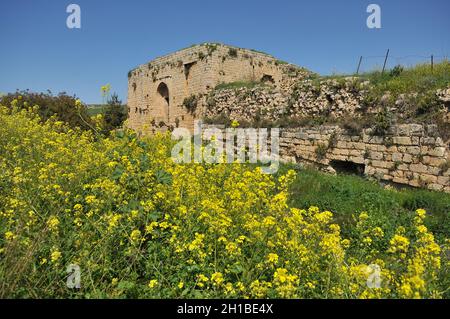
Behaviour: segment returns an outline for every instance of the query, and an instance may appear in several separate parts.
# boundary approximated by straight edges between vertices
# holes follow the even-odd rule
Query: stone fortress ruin
[[[202,104],[205,96],[221,83],[229,83],[239,81],[266,82],[280,88],[292,79],[292,72],[296,72],[296,77],[308,73],[304,69],[282,63],[268,54],[219,44],[206,44],[187,48],[166,56],[158,58],[129,72],[128,90],[129,126],[138,131],[142,131],[147,127],[174,127],[178,126],[192,128],[194,118],[202,115]]]
[[[449,178],[450,174],[449,147],[450,142],[448,129],[450,120],[448,109],[450,101],[450,87],[435,93],[443,107],[444,126],[433,123],[416,123],[412,120],[386,123],[383,112],[395,113],[398,118],[407,118],[409,109],[414,108],[407,96],[403,96],[390,107],[383,106],[385,95],[376,102],[369,100],[366,88],[370,83],[349,77],[340,79],[318,79],[314,73],[295,65],[281,61],[265,53],[214,43],[204,43],[156,59],[129,72],[128,77],[128,117],[127,126],[143,134],[149,134],[181,127],[193,130],[195,119],[202,119],[211,127],[225,128],[234,119],[250,127],[265,127],[276,126],[281,128],[280,145],[280,155],[283,160],[316,166],[328,172],[347,171],[372,177],[385,182],[440,191],[450,192]],[[378,118],[370,127],[362,127],[357,123],[367,118]],[[330,123],[324,119],[340,120],[340,124]]]

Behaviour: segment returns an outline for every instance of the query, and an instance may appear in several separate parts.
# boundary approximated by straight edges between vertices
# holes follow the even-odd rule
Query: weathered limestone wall
[[[253,120],[258,113],[268,120],[276,120],[280,118],[288,105],[288,97],[279,90],[275,90],[271,88],[256,87],[251,89],[246,88],[234,89],[226,89],[214,91],[208,99],[207,105],[203,113],[206,118],[213,118],[222,114],[226,114],[232,119],[249,121]]]
[[[336,165],[349,164],[358,166],[366,176],[374,177],[380,180],[416,187],[421,187],[439,191],[450,192],[450,186],[449,182],[450,170],[449,148],[438,135],[437,127],[433,125],[406,124],[402,125],[392,126],[384,136],[373,136],[371,129],[364,130],[361,135],[352,135],[338,126],[323,126],[310,128],[304,127],[280,129],[280,156],[283,161],[315,165],[329,172],[335,172]]]
[[[209,98],[209,103],[204,113],[206,117],[212,118],[224,113],[233,119],[251,121],[257,113],[266,120],[277,120],[283,116],[297,117],[312,116],[318,115],[339,117],[345,114],[359,114],[363,109],[362,103],[363,97],[360,90],[355,90],[351,85],[355,85],[351,78],[340,82],[333,80],[322,81],[320,85],[316,85],[310,80],[305,80],[283,89],[276,87],[266,87],[262,86],[253,88],[225,89],[212,92]],[[372,110],[364,109],[365,113]]]
[[[341,79],[328,79],[317,81],[309,79],[304,79],[284,88],[259,86],[252,88],[222,89],[211,92],[208,98],[209,102],[204,112],[206,117],[213,119],[219,115],[224,114],[239,121],[253,121],[257,115],[262,119],[272,121],[287,117],[294,118],[314,117],[318,116],[339,118],[345,116],[359,117],[377,113],[383,108],[388,96],[382,96],[379,103],[371,101],[366,96],[367,88],[370,84],[366,81],[362,81],[349,77]],[[412,105],[405,95],[400,95],[393,105],[388,106],[388,110],[400,118],[405,118],[416,105]],[[441,103],[443,110],[447,109],[447,123],[450,119],[450,88],[435,91],[436,95]]]
[[[318,128],[312,128],[284,129],[281,134],[280,146],[283,159],[314,163],[333,171],[332,161],[343,161],[364,165],[364,174],[382,180],[418,187],[425,187],[429,189],[450,192],[449,178],[450,174],[448,145],[445,145],[439,136],[435,125],[406,124],[391,127],[388,133],[384,136],[372,136],[370,129],[365,130],[361,136],[353,136],[336,126],[326,126]]]
[[[249,50],[216,44],[204,44],[185,49],[163,57],[158,58],[131,71],[129,75],[128,92],[129,119],[128,126],[138,131],[143,131],[145,126],[153,126],[160,123],[166,126],[193,128],[193,121],[195,117],[201,116],[202,104],[198,106],[198,112],[189,112],[183,104],[185,99],[194,95],[198,97],[201,104],[202,97],[214,89],[218,84],[239,81],[261,81],[264,77],[270,79],[272,85],[281,89],[295,79],[310,73],[302,69],[288,64],[280,64],[276,59],[269,55]]]

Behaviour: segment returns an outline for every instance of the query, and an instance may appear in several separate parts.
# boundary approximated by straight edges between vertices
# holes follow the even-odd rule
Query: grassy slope
[[[413,67],[407,68],[397,67],[382,73],[379,71],[373,71],[358,75],[339,75],[319,77],[315,79],[317,81],[329,79],[334,79],[339,80],[348,77],[353,77],[357,78],[361,81],[367,80],[371,82],[367,93],[372,99],[375,104],[382,96],[388,92],[390,93],[392,104],[402,94],[418,93],[423,96],[418,98],[415,102],[417,104],[423,104],[427,107],[432,107],[427,105],[433,103],[432,99],[434,99],[436,91],[450,86],[450,61],[444,61],[434,65],[433,70],[429,64],[419,64]]]
[[[420,92],[421,89],[436,88],[444,87],[449,84],[450,78],[450,61],[443,61],[443,62],[435,64],[432,71],[430,64],[418,64],[412,67],[402,69],[402,71],[397,75],[394,70],[386,70],[383,74],[378,70],[368,72],[357,75],[358,74],[338,74],[318,77],[316,78],[322,80],[331,79],[340,79],[348,77],[356,77],[365,80],[369,80],[372,85],[389,90],[402,93],[411,92]]]
[[[435,64],[433,70],[431,70],[431,66],[427,64],[420,64],[410,68],[404,69],[398,76],[394,76],[391,71],[383,74],[378,71],[366,73],[361,75],[361,78],[370,80],[370,82],[381,90],[385,89],[395,93],[420,92],[424,90],[430,89],[434,90],[445,87],[450,84],[450,61],[445,61],[439,64]]]
[[[450,236],[450,194],[441,193],[418,189],[389,190],[383,188],[375,182],[367,180],[358,176],[344,175],[334,176],[310,169],[300,169],[296,166],[290,165],[281,165],[279,173],[282,173],[289,169],[296,169],[298,175],[291,189],[290,205],[302,209],[311,205],[320,207],[320,209],[332,211],[336,222],[341,226],[342,236],[346,238],[358,238],[355,232],[356,219],[360,213],[364,211],[368,213],[373,227],[380,226],[385,232],[386,238],[392,238],[398,226],[411,225],[414,217],[414,210],[421,208],[426,209],[428,215],[425,224],[435,236],[439,245],[443,245]],[[450,287],[450,273],[448,267],[443,266],[440,275],[442,287]],[[443,298],[450,299],[450,288],[443,293]],[[442,263],[446,264],[445,256],[449,253],[443,252]]]
[[[345,175],[334,176],[310,169],[297,169],[298,176],[291,190],[291,204],[296,207],[303,208],[313,205],[318,206],[324,210],[329,210],[333,212],[338,223],[342,226],[342,230],[345,235],[349,234],[354,224],[354,217],[364,211],[373,217],[374,223],[378,224],[393,234],[397,226],[410,221],[414,211],[419,208],[426,209],[429,215],[427,225],[439,240],[450,236],[450,194],[417,189],[390,190],[384,189],[376,183],[357,176]],[[297,167],[289,165],[283,165],[280,169],[280,174],[288,169]]]

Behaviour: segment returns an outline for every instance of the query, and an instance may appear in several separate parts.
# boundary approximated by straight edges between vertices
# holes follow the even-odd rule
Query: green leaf
[[[172,175],[164,170],[161,169],[156,171],[155,176],[158,183],[165,185],[171,185],[172,183]]]
[[[116,167],[112,175],[112,179],[115,180],[119,180],[123,173],[123,168],[119,167]]]
[[[147,154],[142,154],[140,157],[140,168],[142,171],[146,171],[149,168],[150,164],[149,158]]]
[[[148,216],[151,221],[157,221],[162,218],[163,213],[156,211],[152,212],[148,215]]]
[[[116,133],[116,137],[121,139],[124,138],[125,134],[123,131],[117,131]]]

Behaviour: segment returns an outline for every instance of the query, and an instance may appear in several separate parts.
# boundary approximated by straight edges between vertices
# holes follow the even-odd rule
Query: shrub
[[[210,43],[206,43],[208,44],[205,44],[208,53],[207,54],[208,56],[212,56],[213,53],[217,50],[218,46],[218,44]]]
[[[328,146],[325,144],[320,144],[316,146],[315,152],[316,156],[319,160],[324,158],[326,155],[328,151]]]
[[[194,95],[194,94],[184,99],[183,104],[183,106],[187,109],[189,113],[193,114],[196,110],[198,105],[198,99],[197,95]]]
[[[10,108],[27,109],[38,105],[38,113],[41,119],[45,121],[54,116],[59,120],[64,122],[74,128],[77,127],[84,129],[91,129],[94,124],[90,119],[85,105],[81,104],[75,96],[70,96],[63,92],[55,96],[49,91],[46,93],[36,93],[28,91],[18,91],[0,97],[0,105],[6,106]]]
[[[216,106],[216,102],[213,94],[209,94],[206,99],[206,106],[208,110],[210,110],[214,111],[214,109]]]
[[[431,112],[434,111],[438,110],[441,105],[441,103],[438,98],[435,91],[427,91],[418,96],[416,103],[417,105],[416,111],[416,115],[420,116]]]
[[[233,58],[237,58],[238,54],[238,50],[235,48],[229,48],[228,55]]]
[[[377,135],[381,136],[385,135],[387,131],[390,127],[392,124],[392,115],[385,107],[384,109],[376,114],[374,123],[373,124],[373,135]]]
[[[198,52],[198,57],[201,61],[202,60],[207,56],[202,52]]]
[[[108,100],[104,115],[105,127],[105,133],[110,131],[121,127],[126,119],[127,118],[126,107],[124,108],[121,101],[115,92]]]
[[[363,131],[363,127],[361,123],[363,121],[360,121],[356,120],[352,117],[347,116],[343,118],[341,122],[342,127],[351,135],[357,136],[361,135],[362,131]]]
[[[288,64],[288,62],[281,60],[276,60],[275,63],[275,65],[278,65],[276,66],[280,65],[284,65]]]
[[[335,131],[330,135],[328,143],[328,148],[335,148],[337,146],[338,140],[338,135]]]
[[[397,77],[401,75],[401,74],[404,70],[404,68],[400,65],[398,65],[394,67],[390,72],[390,76],[393,77]]]

